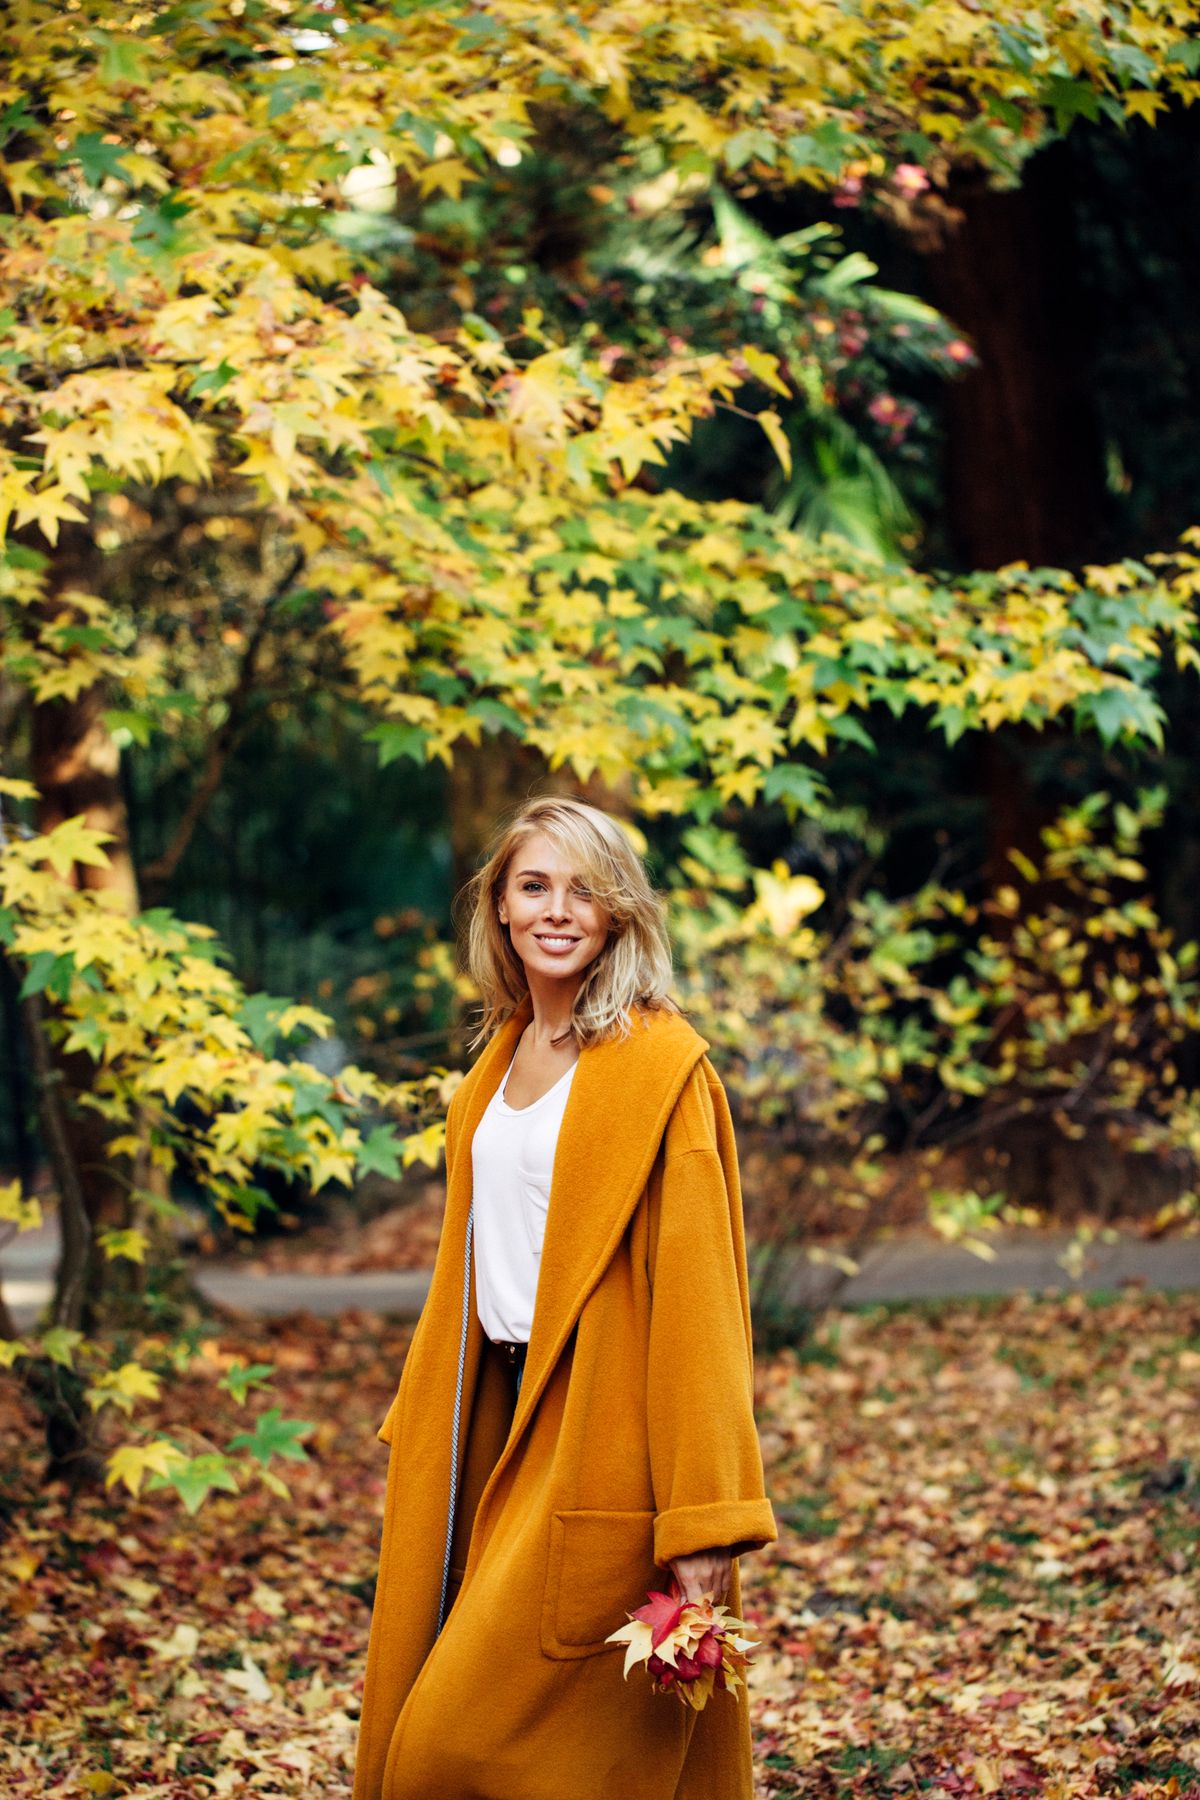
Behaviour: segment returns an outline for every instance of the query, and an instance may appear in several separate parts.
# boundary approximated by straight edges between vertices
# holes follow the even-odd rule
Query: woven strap
[[[462,1397],[469,1323],[469,1305],[473,1226],[473,1200],[468,1215],[465,1246],[461,1331],[452,1426],[449,1495],[443,1569],[435,1637],[440,1634],[445,1617],[457,1496]]]

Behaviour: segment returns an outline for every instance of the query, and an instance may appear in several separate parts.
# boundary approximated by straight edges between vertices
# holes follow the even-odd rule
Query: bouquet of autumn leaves
[[[608,1636],[606,1642],[627,1644],[624,1677],[634,1665],[644,1661],[658,1691],[674,1691],[682,1702],[700,1711],[716,1687],[730,1691],[744,1685],[744,1676],[757,1641],[742,1635],[747,1629],[743,1621],[732,1616],[730,1609],[707,1598],[688,1603],[674,1582],[671,1593],[649,1591],[646,1604],[627,1615],[630,1622]]]

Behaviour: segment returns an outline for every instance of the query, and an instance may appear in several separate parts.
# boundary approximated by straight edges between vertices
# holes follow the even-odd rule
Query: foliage
[[[1044,80],[1092,79],[1121,108],[1148,94],[1143,37],[1162,54],[1161,79],[1189,91],[1185,61],[1168,60],[1176,29],[1124,8],[1106,30],[1056,9],[1032,27],[1044,46],[973,12],[969,64],[955,61],[956,7],[787,10],[741,35],[744,59],[704,102],[668,96],[661,85],[684,47],[702,61],[716,49],[692,14],[645,37],[621,16],[547,50],[537,8],[501,8],[484,33],[468,12],[435,77],[406,53],[424,44],[430,15],[361,7],[315,35],[305,16],[248,9],[209,32],[203,7],[138,15],[138,30],[26,4],[11,70],[24,93],[9,121],[11,214],[0,257],[10,347],[0,399],[3,518],[54,543],[62,526],[84,523],[106,553],[130,537],[125,491],[228,489],[230,507],[268,507],[278,536],[293,545],[363,696],[382,710],[381,754],[449,760],[454,744],[508,731],[586,775],[633,769],[657,808],[681,810],[714,773],[720,798],[803,797],[812,779],[789,769],[767,783],[762,771],[807,743],[818,750],[850,709],[941,702],[933,720],[950,731],[1069,709],[1113,735],[1152,729],[1155,707],[1143,695],[1158,629],[1183,636],[1191,625],[1138,564],[1106,576],[1133,651],[1085,627],[1105,596],[1073,591],[1052,574],[960,589],[808,544],[743,506],[705,506],[629,486],[747,382],[791,396],[771,353],[682,350],[618,375],[582,337],[558,334],[530,307],[513,342],[470,310],[435,332],[417,331],[326,225],[344,199],[337,184],[377,148],[424,191],[455,191],[477,163],[527,139],[532,106],[583,77],[609,122],[655,139],[668,157],[712,104],[713,149],[744,168],[756,146],[731,149],[738,108],[725,80],[748,83],[741,100],[778,132],[801,98],[836,114],[811,92],[812,40],[825,46],[817,82],[844,89],[847,58],[865,92],[919,66],[933,82],[926,133],[975,144],[940,81],[1038,111]],[[17,668],[40,699],[104,672],[110,645],[131,642],[131,625],[71,582],[48,602],[21,567],[12,572],[30,646]],[[111,696],[127,730],[145,733],[169,704],[135,623],[129,693]],[[777,411],[756,414],[786,465],[790,452]],[[998,604],[1017,654],[1016,670],[990,628]],[[793,145],[778,170],[824,179]],[[750,93],[769,65],[784,75],[781,95]],[[506,56],[502,91],[478,79]],[[323,129],[327,116],[343,121],[344,147]],[[417,66],[425,105],[410,105]]]
[[[1004,1193],[1004,1152],[1015,1125],[1040,1117],[1071,1142],[1102,1132],[1107,1154],[1153,1157],[1175,1171],[1176,1197],[1162,1208],[1156,1228],[1197,1229],[1196,1177],[1200,1171],[1200,1091],[1183,1079],[1175,1059],[1200,1025],[1200,944],[1175,944],[1144,887],[1143,838],[1161,822],[1162,793],[1146,792],[1135,809],[1094,794],[1042,832],[1044,852],[1037,864],[1014,851],[1015,876],[978,900],[933,878],[914,894],[893,900],[874,889],[830,899],[811,875],[750,869],[729,834],[697,827],[685,833],[674,925],[688,1010],[713,1045],[738,1095],[745,1120],[767,1126],[790,1174],[786,1206],[755,1219],[756,1236],[778,1254],[759,1266],[760,1299],[774,1301],[789,1268],[783,1252],[801,1237],[813,1205],[842,1207],[866,1229],[899,1180],[916,1178],[927,1193],[931,1223],[988,1258],[988,1233],[1024,1215]],[[949,1159],[969,1145],[993,1171],[990,1192],[946,1181]],[[846,1274],[856,1271],[852,1254],[833,1258]]]
[[[24,973],[23,995],[48,994],[57,1002],[46,1029],[65,1052],[84,1051],[96,1065],[91,1087],[81,1098],[113,1127],[105,1148],[117,1168],[143,1156],[168,1176],[189,1174],[233,1226],[252,1231],[258,1210],[275,1204],[254,1177],[271,1167],[302,1177],[314,1190],[368,1170],[437,1162],[443,1127],[421,1120],[431,1103],[443,1107],[454,1079],[435,1074],[392,1087],[349,1065],[333,1078],[277,1050],[299,1031],[324,1034],[329,1022],[315,1009],[245,991],[220,961],[209,929],[179,922],[164,908],[130,917],[107,891],[77,890],[62,879],[73,865],[104,860],[101,835],[75,818],[46,833],[9,841],[0,864],[0,932]],[[160,1372],[132,1356],[110,1369],[110,1348],[57,1319],[37,1334],[0,1341],[0,1363],[29,1367],[67,1403],[84,1375],[83,1400],[94,1415],[113,1404],[124,1416],[159,1396]],[[147,1472],[177,1488],[190,1502],[232,1479],[233,1460],[217,1449],[189,1462],[164,1439],[115,1446],[108,1457],[108,1481],[123,1480],[135,1493]],[[131,1226],[101,1234],[103,1256],[144,1262],[150,1245],[145,1220],[179,1217],[181,1208],[165,1194],[130,1183]],[[40,1207],[14,1184],[0,1191],[0,1220],[22,1232],[40,1224]],[[230,1442],[266,1464],[272,1454],[291,1455],[288,1422],[277,1421],[271,1437]],[[358,1121],[367,1103],[408,1113],[410,1132],[402,1139],[383,1123],[364,1133]],[[8,780],[0,785],[10,795],[25,785]]]
[[[757,184],[803,180],[845,199],[899,193],[918,162],[939,182],[961,161],[1009,179],[1033,147],[1080,112],[1152,118],[1168,94],[1193,99],[1192,8],[1046,6],[1013,23],[1001,7],[862,0],[850,7],[561,13],[526,0],[446,7],[153,4],[119,13],[97,0],[69,9],[16,0],[5,72],[0,240],[0,573],[5,675],[37,714],[92,702],[127,746],[233,713],[266,631],[290,626],[307,678],[328,677],[373,710],[380,758],[450,763],[457,749],[506,735],[580,776],[626,779],[642,812],[711,817],[722,804],[778,801],[794,817],[821,798],[817,761],[838,739],[870,744],[870,710],[919,708],[948,740],[1009,721],[1070,720],[1112,742],[1158,740],[1160,659],[1194,668],[1193,560],[1131,562],[1075,577],[1022,567],[952,582],[831,542],[816,545],[758,508],[655,490],[671,456],[717,408],[749,410],[786,471],[794,452],[774,398],[792,403],[821,357],[805,350],[793,382],[761,342],[672,346],[621,363],[537,304],[503,333],[458,289],[441,317],[417,325],[387,267],[396,237],[347,230],[358,172],[382,170],[398,216],[417,199],[453,202],[574,117],[603,145],[597,178],[636,163],[746,194]],[[314,1184],[437,1153],[438,1128],[417,1118],[406,1142],[359,1129],[361,1103],[415,1105],[442,1083],[392,1088],[351,1068],[330,1079],[283,1053],[291,1029],[325,1030],[323,1015],[241,989],[206,932],[162,908],[129,915],[77,877],[103,864],[105,836],[75,816],[4,849],[6,939],[31,997],[47,996],[59,1045],[92,1059],[90,1105],[113,1127],[113,1158],[144,1152],[162,1175],[191,1171],[235,1221],[261,1207],[254,1166],[297,1171]],[[145,599],[143,572],[159,541],[200,539],[261,560],[257,626],[244,628],[219,592],[163,618]],[[78,1346],[93,1409],[150,1398],[153,1370]],[[279,1418],[191,1468],[188,1495],[226,1484],[231,1450],[268,1458],[295,1441]],[[171,1481],[178,1462],[156,1440],[116,1450],[109,1475]],[[815,260],[815,283],[851,291],[867,271]],[[731,213],[721,231],[731,290],[747,267]],[[106,1255],[134,1259],[144,1248],[135,1222],[105,1238]],[[54,1363],[46,1338],[9,1354]],[[222,722],[204,779],[220,779]],[[787,253],[754,246],[758,266]]]

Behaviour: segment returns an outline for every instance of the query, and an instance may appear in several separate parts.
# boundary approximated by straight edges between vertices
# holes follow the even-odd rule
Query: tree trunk
[[[458,895],[479,865],[488,846],[502,824],[527,801],[543,795],[573,796],[617,816],[627,816],[630,810],[628,782],[614,786],[595,776],[582,784],[567,766],[551,772],[538,752],[507,738],[487,741],[477,747],[466,743],[456,746],[447,784],[454,895]]]
[[[1020,189],[998,193],[967,179],[950,197],[963,219],[929,260],[930,299],[974,341],[982,365],[948,389],[945,416],[945,487],[949,541],[961,567],[994,569],[1010,562],[1075,566],[1104,555],[1105,491],[1102,437],[1088,387],[1089,322],[1078,274],[1080,251],[1073,228],[1072,159],[1062,144],[1032,160]],[[1013,848],[1036,860],[1042,852],[1041,831],[1056,815],[1062,794],[1054,778],[1056,755],[1070,743],[1070,725],[1018,726],[978,734],[976,787],[986,803],[986,874],[989,887],[1018,880],[1008,853]],[[1009,1196],[1054,1208],[1073,1197],[1046,1179],[1061,1142],[1054,1127],[1040,1120],[1024,1134],[1010,1133],[998,1157]],[[1026,907],[1042,907],[1056,896],[1044,885],[1026,896]]]
[[[41,1044],[48,1045],[49,1065],[37,1075],[44,1094],[51,1079],[56,1088],[55,1141],[47,1143],[58,1193],[62,1230],[62,1254],[56,1282],[55,1322],[91,1330],[104,1291],[128,1283],[130,1264],[109,1263],[96,1244],[96,1234],[107,1227],[124,1228],[132,1222],[129,1167],[105,1154],[111,1127],[97,1112],[79,1103],[91,1087],[95,1063],[85,1051],[65,1055],[48,1040],[44,1010],[25,1012],[36,1072],[42,1063]],[[125,798],[120,777],[119,752],[103,720],[105,696],[98,683],[75,697],[34,703],[31,722],[31,778],[39,790],[38,827],[47,832],[65,820],[82,814],[90,827],[110,833],[106,866],[76,864],[66,878],[75,888],[113,892],[128,913],[138,910],[138,883],[131,855]],[[98,556],[86,529],[65,530],[49,571],[46,611],[53,616],[71,591],[94,592]],[[87,1229],[75,1218],[72,1198],[78,1194]],[[42,1134],[48,1133],[45,1106],[41,1105]]]
[[[1012,561],[1073,566],[1098,556],[1104,539],[1105,491],[1101,434],[1088,389],[1088,314],[1078,275],[1080,252],[1073,233],[1072,161],[1062,145],[1034,158],[1018,191],[992,192],[977,178],[965,178],[949,196],[963,218],[929,260],[930,298],[975,342],[981,366],[948,389],[945,412],[945,485],[949,539],[961,567],[994,569]],[[1010,846],[1037,856],[1041,829],[1055,815],[1055,799],[1030,778],[1030,760],[1067,736],[1066,728],[1015,727],[979,736],[979,785],[988,802],[988,870],[993,881],[1011,879]]]

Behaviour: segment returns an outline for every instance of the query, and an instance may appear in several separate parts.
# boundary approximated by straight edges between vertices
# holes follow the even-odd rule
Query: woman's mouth
[[[565,954],[570,952],[575,946],[579,940],[573,937],[551,934],[534,934],[535,939],[543,949],[552,954]]]

